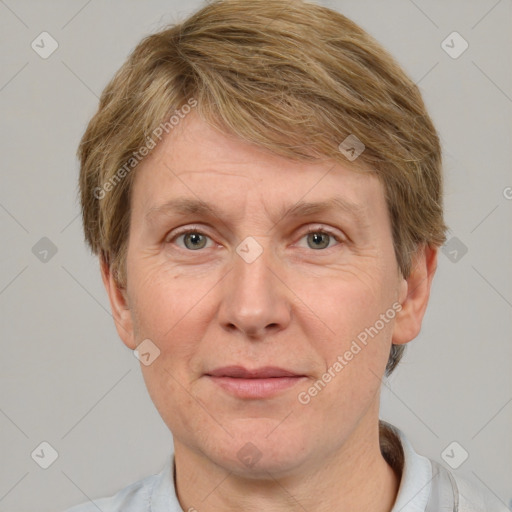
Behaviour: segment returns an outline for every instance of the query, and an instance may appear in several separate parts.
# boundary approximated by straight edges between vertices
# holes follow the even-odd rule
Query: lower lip
[[[306,378],[302,376],[292,377],[258,378],[250,378],[250,379],[226,377],[219,377],[207,376],[219,386],[228,392],[240,398],[257,399],[270,397],[280,392],[289,389]]]

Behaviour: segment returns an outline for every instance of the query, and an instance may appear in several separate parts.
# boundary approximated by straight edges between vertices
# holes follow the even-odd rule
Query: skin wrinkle
[[[84,232],[88,246],[98,255],[118,332],[126,346],[133,350],[147,338],[160,348],[160,356],[149,366],[140,365],[150,396],[175,440],[176,486],[182,508],[205,512],[234,510],[323,512],[355,510],[390,511],[397,488],[397,477],[381,455],[378,424],[380,376],[395,369],[405,345],[418,334],[428,300],[438,249],[446,240],[442,206],[441,143],[416,85],[380,44],[345,16],[314,3],[283,0],[214,0],[184,20],[143,38],[105,88],[79,145],[80,194]],[[269,399],[243,400],[223,391],[204,374],[224,364],[240,364],[250,368],[273,364],[307,375],[304,382]],[[357,335],[374,324],[397,301],[402,308],[306,407],[296,397],[317,381]],[[302,201],[322,201],[334,195],[363,205],[367,218],[357,226],[344,215],[312,214],[302,219],[288,218],[283,210]],[[142,220],[149,209],[176,197],[208,201],[225,212],[216,216],[163,217],[150,231]],[[196,225],[212,239],[203,251],[180,251],[168,237],[172,229]],[[315,223],[346,234],[344,244],[325,250],[308,249],[303,232]],[[254,236],[264,252],[249,265],[235,251],[246,236]],[[263,457],[252,469],[242,464],[237,452],[248,440],[257,446]],[[351,162],[340,146],[351,134],[365,146],[361,154]]]
[[[172,220],[172,214],[168,204],[156,207],[152,207],[146,215],[145,218],[149,222],[149,226],[153,226],[155,230],[163,228],[160,225],[160,220],[164,219],[162,226],[170,224]],[[351,250],[357,251],[359,250],[362,256],[363,251],[369,251],[373,249],[372,247],[360,249],[358,247],[359,244],[354,244],[346,234],[354,229],[359,238],[366,236],[365,235],[364,228],[368,229],[368,224],[366,220],[361,226],[354,227],[353,224],[349,224],[350,231],[346,230],[343,235],[337,234],[341,239],[342,235],[346,238],[345,242],[341,242]],[[262,235],[259,232],[251,234],[263,244],[263,239],[269,238],[268,236]],[[287,214],[280,214],[282,224],[286,220]],[[245,237],[241,234],[237,237],[236,242],[238,243]],[[155,252],[161,249],[156,244],[153,250]],[[226,224],[219,216],[215,215],[225,226]],[[230,243],[234,244],[234,239],[230,235]],[[364,211],[364,209],[360,206],[358,211]],[[261,204],[266,204],[263,200]],[[195,211],[192,207],[190,211]],[[210,221],[206,223],[210,226]],[[150,249],[147,254],[151,254]],[[265,251],[268,249],[265,245]],[[298,206],[295,204],[294,209]],[[313,208],[311,212],[315,211]]]
[[[116,290],[114,279],[103,269],[121,339],[132,349],[148,337],[160,348],[160,356],[149,366],[141,366],[149,394],[174,437],[178,493],[184,510],[194,505],[207,512],[215,510],[315,510],[321,496],[322,511],[359,509],[389,512],[397,490],[397,478],[380,453],[378,431],[380,381],[374,375],[383,375],[393,338],[405,338],[418,329],[429,287],[422,287],[406,301],[407,283],[399,273],[382,184],[375,175],[361,175],[338,166],[327,176],[325,164],[301,164],[263,152],[251,145],[224,136],[191,114],[182,123],[183,129],[154,150],[158,158],[137,170],[132,197],[132,217],[127,257],[128,286],[123,294]],[[364,205],[367,221],[365,235],[349,235],[348,242],[322,250],[295,247],[308,225],[344,230],[343,216],[321,213],[275,223],[273,215],[281,206],[330,198],[337,189],[341,196]],[[233,223],[230,239],[220,226],[228,217],[216,218],[207,233],[219,247],[192,251],[173,248],[167,233],[176,226],[207,225],[201,217],[169,218],[156,231],[143,220],[149,209],[174,197],[193,197],[224,207],[228,212],[242,212],[228,220]],[[225,364],[240,364],[250,368],[276,364],[306,376],[305,381],[269,399],[243,400],[224,392],[204,374]],[[388,323],[306,407],[296,397],[315,383],[364,328],[371,326],[397,299],[404,301],[404,310]],[[265,249],[259,258],[248,265],[234,250],[244,236],[254,236]],[[243,465],[236,454],[249,441],[262,452],[262,458],[253,469]],[[179,169],[185,162],[198,168],[208,165],[229,171],[188,174],[186,180],[168,171],[168,167]]]
[[[304,201],[300,201],[289,208],[281,208],[281,211],[276,215],[269,214],[265,202],[262,197],[258,200],[264,205],[266,216],[271,218],[274,225],[285,220],[288,217],[295,218],[301,216],[306,216],[325,211],[334,211],[339,214],[344,212],[361,224],[361,228],[368,228],[368,224],[366,210],[364,206],[352,203],[340,197],[336,197],[329,201],[314,203],[308,203]],[[202,214],[217,218],[222,222],[222,212],[215,212],[215,208],[200,200],[180,198],[176,198],[159,205],[151,207],[145,215],[145,219],[150,225],[162,215],[172,218],[173,215],[181,215]],[[201,171],[204,173],[212,172],[217,174],[217,170],[213,169],[209,171]],[[238,215],[243,218],[245,212],[237,212]],[[174,174],[178,177],[186,173]],[[279,219],[278,223],[274,220]],[[232,174],[230,176],[236,176]]]

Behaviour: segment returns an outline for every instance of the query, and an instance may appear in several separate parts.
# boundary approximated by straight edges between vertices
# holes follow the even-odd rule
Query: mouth
[[[276,367],[263,367],[252,370],[239,366],[230,366],[216,369],[205,374],[206,377],[225,391],[239,398],[248,399],[258,399],[267,398],[289,389],[308,377],[304,375],[288,370]]]

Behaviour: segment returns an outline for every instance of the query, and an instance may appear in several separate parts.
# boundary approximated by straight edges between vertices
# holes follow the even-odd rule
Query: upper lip
[[[219,368],[206,373],[207,376],[220,377],[243,378],[248,379],[286,377],[298,377],[302,375],[295,372],[276,367],[268,366],[258,368],[250,370],[240,366],[229,366],[225,367]]]

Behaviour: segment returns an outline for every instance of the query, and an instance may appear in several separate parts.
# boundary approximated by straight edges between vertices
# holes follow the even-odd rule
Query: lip
[[[240,366],[229,366],[210,371],[204,375],[227,392],[239,398],[254,399],[259,399],[271,397],[292,387],[307,377],[292,371],[270,366],[250,370]]]
[[[295,372],[272,366],[266,366],[251,370],[247,369],[242,366],[227,366],[221,368],[215,369],[207,373],[208,376],[219,377],[227,377],[245,379],[263,379],[270,378],[293,377],[303,376]]]

